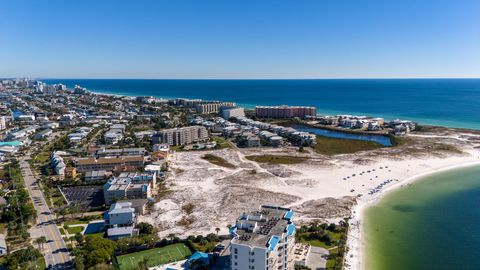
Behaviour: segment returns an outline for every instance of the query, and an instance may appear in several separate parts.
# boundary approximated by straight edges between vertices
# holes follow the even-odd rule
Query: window
[[[235,255],[236,254],[238,253],[238,249],[236,247],[234,250]]]

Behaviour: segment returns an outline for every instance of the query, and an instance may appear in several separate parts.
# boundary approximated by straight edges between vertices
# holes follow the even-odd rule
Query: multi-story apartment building
[[[131,179],[132,183],[146,183],[151,185],[151,188],[156,188],[157,186],[157,172],[153,171],[147,171],[143,172],[123,172],[119,174],[118,178],[127,178]]]
[[[208,132],[206,128],[202,126],[191,126],[189,127],[177,128],[162,130],[155,134],[152,138],[152,143],[155,144],[161,144],[159,143],[167,144],[171,146],[180,145],[184,145],[204,141],[208,139]]]
[[[233,238],[230,246],[231,250],[231,270],[260,270],[279,270],[294,269],[295,226],[293,223],[293,211],[289,209],[275,206],[263,205],[258,211],[254,211],[250,213],[243,213],[237,221],[235,226],[230,229]]]
[[[285,118],[300,117],[302,118],[308,116],[316,116],[316,107],[294,106],[289,106],[283,105],[285,106],[257,106],[255,109],[257,117],[266,118]]]
[[[236,105],[236,103],[232,102],[205,102],[207,103],[197,104],[196,103],[195,108],[197,112],[197,113],[206,114],[215,113],[219,113],[221,108],[224,107],[235,107]]]
[[[137,156],[142,156],[145,154],[146,150],[145,148],[132,148],[112,149],[101,148],[96,150],[95,154],[98,156],[134,156],[139,155]]]
[[[229,108],[222,108],[221,113],[222,113],[222,117],[227,120],[231,118],[232,117],[245,117],[245,115],[244,108],[240,107],[231,107],[233,108],[227,107]]]
[[[146,183],[135,183],[129,178],[117,178],[113,177],[103,186],[103,190],[105,202],[106,205],[109,205],[118,200],[132,199],[151,198],[151,189],[150,184]]]
[[[121,157],[102,157],[95,159],[94,157],[77,159],[75,166],[78,172],[96,171],[101,170],[111,171],[117,166],[132,166],[138,168],[143,167],[144,163],[144,156],[123,156]]]
[[[6,117],[4,116],[0,116],[0,130],[2,130],[6,129]]]

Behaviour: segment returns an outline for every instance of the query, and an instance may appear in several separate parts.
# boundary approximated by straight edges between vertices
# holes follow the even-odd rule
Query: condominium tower
[[[256,116],[263,118],[285,118],[300,117],[302,118],[308,116],[316,116],[316,107],[294,106],[287,106],[258,106],[255,108]]]
[[[208,132],[206,128],[202,126],[191,126],[189,127],[177,128],[162,130],[155,134],[152,139],[152,144],[161,144],[159,143],[167,144],[171,146],[180,145],[184,145],[204,141],[208,139]]]
[[[295,241],[295,226],[292,219],[294,214],[291,209],[274,206],[262,205],[259,210],[248,213],[243,213],[237,221],[235,226],[230,229],[230,233],[233,238],[231,242],[231,253],[230,257],[232,270],[249,270],[253,269],[258,270],[279,270],[294,269],[294,256],[293,256]]]

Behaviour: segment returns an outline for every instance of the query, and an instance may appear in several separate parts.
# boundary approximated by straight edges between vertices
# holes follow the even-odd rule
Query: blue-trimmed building
[[[243,213],[236,222],[235,226],[230,229],[230,233],[232,237],[231,246],[231,270],[249,270],[253,269],[278,270],[294,269],[294,262],[295,226],[293,222],[294,212],[290,209],[277,206],[263,205],[257,211],[253,211],[249,213]]]

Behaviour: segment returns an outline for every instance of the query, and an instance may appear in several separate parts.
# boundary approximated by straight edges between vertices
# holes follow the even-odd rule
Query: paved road
[[[65,243],[55,223],[55,218],[46,203],[43,193],[38,185],[37,181],[34,177],[28,162],[29,156],[20,160],[20,165],[26,186],[31,197],[35,208],[37,212],[37,228],[42,231],[47,240],[47,243],[44,247],[44,253],[47,266],[50,269],[72,269],[71,258]]]

